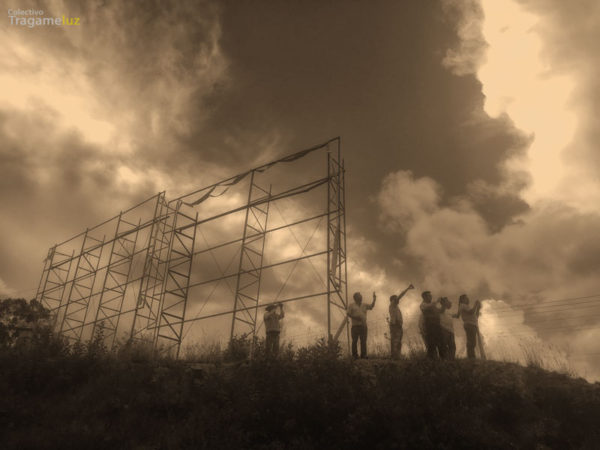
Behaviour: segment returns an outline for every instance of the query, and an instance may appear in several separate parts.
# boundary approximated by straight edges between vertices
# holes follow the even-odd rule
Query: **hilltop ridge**
[[[491,361],[433,361],[418,357],[394,361],[382,359],[351,361],[324,346],[317,345],[294,352],[284,352],[278,360],[261,359],[229,363],[203,364],[126,355],[108,355],[93,349],[66,355],[3,351],[0,357],[0,420],[3,424],[0,442],[2,448],[252,448],[268,449],[353,448],[596,448],[600,438],[597,421],[600,416],[600,385],[538,368]]]

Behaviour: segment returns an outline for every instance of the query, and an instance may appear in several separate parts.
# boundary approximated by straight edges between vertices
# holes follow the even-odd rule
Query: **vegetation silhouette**
[[[0,448],[214,448],[297,449],[326,448],[596,448],[600,437],[597,419],[600,415],[600,385],[530,366],[524,367],[510,363],[462,359],[450,361],[428,359],[422,354],[394,361],[387,359],[353,360],[342,355],[340,346],[320,338],[315,344],[298,350],[286,345],[275,358],[265,352],[264,340],[238,337],[222,352],[209,347],[209,353],[182,360],[158,357],[144,345],[123,342],[115,351],[106,351],[101,328],[89,344],[73,345],[49,332],[49,325],[40,324],[30,340],[3,340],[0,349]]]

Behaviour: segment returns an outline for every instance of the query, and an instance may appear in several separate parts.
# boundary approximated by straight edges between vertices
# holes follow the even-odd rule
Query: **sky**
[[[319,1],[200,1],[196,2],[34,1],[8,1],[6,9],[42,9],[45,17],[79,17],[78,26],[19,26],[5,19],[0,28],[3,45],[0,49],[0,232],[0,295],[34,297],[47,248],[162,190],[172,198],[283,155],[340,136],[346,167],[349,290],[367,293],[377,290],[379,300],[370,317],[376,334],[383,335],[388,296],[412,282],[416,287],[401,305],[408,328],[415,326],[419,292],[426,289],[455,301],[461,292],[486,301],[480,325],[492,352],[523,361],[528,350],[546,354],[588,379],[599,379],[600,270],[600,159],[594,147],[600,132],[598,104],[600,7],[594,0],[564,2],[559,0]],[[303,327],[320,313],[309,307],[293,309],[286,320]]]

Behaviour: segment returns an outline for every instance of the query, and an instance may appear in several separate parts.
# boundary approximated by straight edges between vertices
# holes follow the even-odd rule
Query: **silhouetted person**
[[[430,291],[423,291],[422,296],[423,301],[420,306],[423,320],[423,335],[427,352],[427,356],[430,358],[437,358],[439,351],[439,356],[443,356],[443,349],[441,339],[441,334],[440,317],[441,307],[438,306],[438,302],[432,302],[432,297]]]
[[[391,352],[391,359],[399,359],[401,354],[401,349],[403,333],[403,321],[402,314],[399,308],[399,302],[407,292],[409,290],[415,287],[411,284],[398,295],[392,295],[390,298],[389,317]]]
[[[352,355],[355,359],[358,358],[357,346],[357,342],[360,338],[361,358],[367,358],[367,336],[368,334],[366,318],[368,310],[372,310],[376,301],[376,295],[374,291],[373,296],[373,300],[371,305],[362,304],[362,296],[359,291],[353,294],[354,303],[350,304],[347,311],[347,315],[351,318],[352,353]]]
[[[280,320],[284,318],[283,305],[280,303],[277,305],[272,304],[267,306],[263,317],[266,331],[266,355],[277,355],[279,350],[280,324]],[[277,310],[277,306],[279,307],[279,313]]]
[[[454,330],[453,325],[453,316],[448,312],[452,306],[452,304],[445,296],[441,300],[442,311],[440,313],[441,337],[444,357],[447,359],[454,359],[456,351]]]
[[[475,350],[478,332],[478,322],[479,310],[481,305],[480,301],[476,301],[473,307],[469,307],[469,300],[468,295],[464,294],[459,297],[459,308],[457,313],[453,317],[457,318],[460,316],[462,319],[466,335],[467,341],[466,345],[467,349],[467,358],[475,358]]]

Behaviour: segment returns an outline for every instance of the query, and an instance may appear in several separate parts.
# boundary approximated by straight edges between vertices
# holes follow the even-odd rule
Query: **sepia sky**
[[[340,136],[346,165],[349,272],[350,291],[378,292],[380,300],[371,317],[385,317],[388,296],[412,282],[417,286],[402,308],[408,316],[415,312],[420,289],[454,298],[465,291],[473,298],[487,299],[481,328],[491,347],[513,335],[528,339],[532,346],[552,346],[560,359],[591,380],[600,378],[600,276],[600,154],[595,147],[600,137],[600,52],[600,4],[593,0],[551,0],[269,1],[27,1],[9,1],[5,9],[42,9],[46,17],[80,17],[79,26],[17,26],[4,19],[1,26],[0,69],[0,295],[34,297],[47,248],[161,190],[174,197],[283,155]]]

